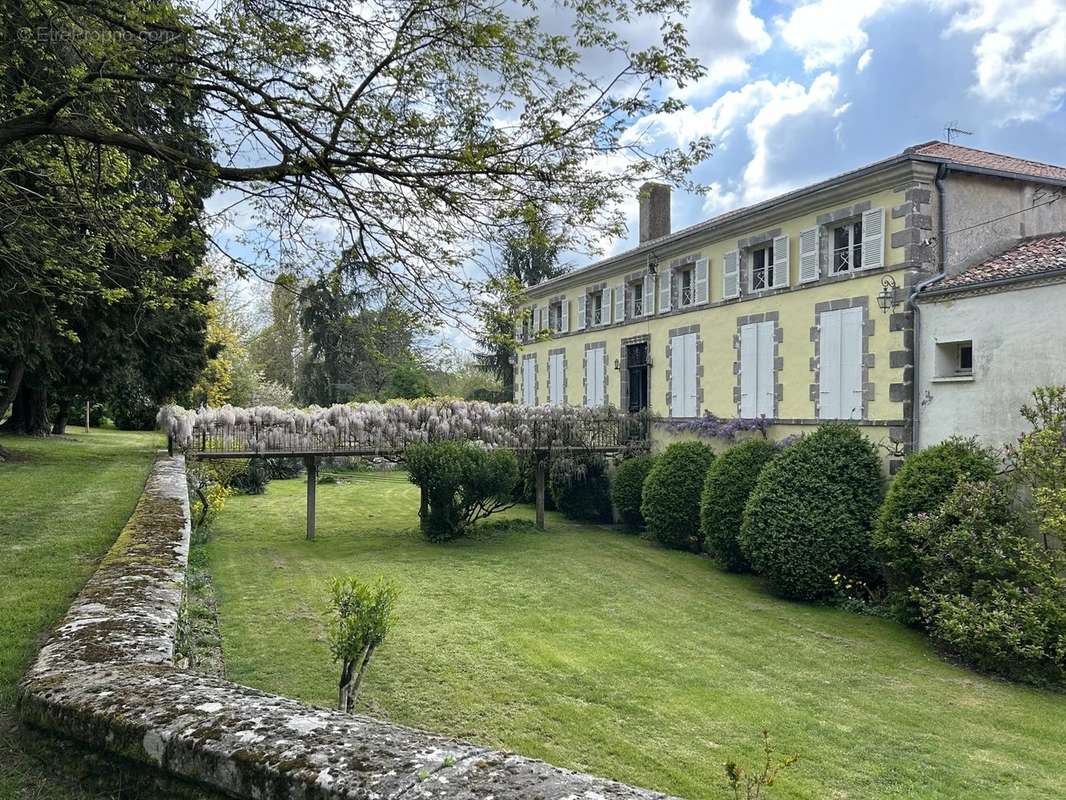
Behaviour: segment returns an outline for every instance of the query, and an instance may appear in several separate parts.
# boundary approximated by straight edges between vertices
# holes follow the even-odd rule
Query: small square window
[[[971,380],[974,374],[973,347],[972,340],[936,342],[934,373],[934,380],[942,381],[961,380]]]

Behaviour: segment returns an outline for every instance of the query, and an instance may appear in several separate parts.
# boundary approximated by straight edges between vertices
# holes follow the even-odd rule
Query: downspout
[[[920,307],[916,298],[923,289],[943,279],[946,275],[946,210],[945,206],[946,192],[945,178],[947,171],[947,164],[941,163],[938,168],[934,183],[938,199],[937,222],[938,272],[916,284],[907,299],[905,308],[912,312],[912,349],[913,357],[912,380],[912,423],[911,452],[915,452],[919,449],[920,395],[919,369],[921,348],[920,327]]]

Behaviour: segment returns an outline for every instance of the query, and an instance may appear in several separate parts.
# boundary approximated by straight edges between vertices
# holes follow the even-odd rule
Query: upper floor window
[[[862,220],[839,225],[831,230],[832,251],[830,265],[831,274],[837,274],[862,269]]]
[[[690,267],[679,270],[679,305],[683,307],[693,304],[694,300],[694,269]]]
[[[629,290],[631,301],[631,312],[630,316],[635,317],[643,316],[644,312],[643,279],[630,284]]]
[[[591,325],[599,325],[603,324],[605,320],[604,315],[604,291],[591,292],[588,296],[588,311]]]
[[[751,251],[750,290],[755,291],[763,290],[774,286],[774,268],[773,243],[756,248]]]
[[[548,308],[548,328],[553,332],[558,332],[562,330],[563,303],[559,301],[550,304]]]

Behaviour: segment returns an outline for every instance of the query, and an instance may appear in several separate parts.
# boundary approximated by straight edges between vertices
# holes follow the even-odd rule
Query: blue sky
[[[796,3],[749,0],[694,0],[689,28],[691,46],[709,71],[701,85],[679,91],[691,107],[670,119],[644,121],[654,143],[682,143],[697,135],[708,135],[718,144],[714,155],[695,171],[694,179],[713,188],[706,198],[674,192],[673,221],[675,229],[887,156],[915,143],[944,138],[944,127],[950,120],[975,134],[958,138],[960,144],[1066,165],[1066,0],[901,0],[818,0]],[[636,244],[635,202],[626,207],[630,236],[607,247],[608,254],[626,249]]]
[[[907,146],[944,137],[944,126],[951,121],[975,134],[958,139],[960,144],[1066,165],[1066,0],[815,0],[808,2],[779,2],[775,0],[692,0],[688,23],[691,51],[707,68],[707,76],[696,86],[663,88],[685,99],[690,107],[669,117],[642,119],[635,126],[647,148],[681,145],[702,134],[716,142],[715,153],[694,172],[694,180],[712,188],[705,197],[674,190],[673,225],[676,229],[899,152]],[[623,209],[630,225],[628,238],[601,243],[606,256],[636,245],[636,196]],[[440,337],[462,351],[470,346],[466,333],[449,329]],[[570,264],[580,267],[594,259],[572,255]],[[632,25],[636,39],[655,26]],[[263,286],[247,285],[250,294]]]

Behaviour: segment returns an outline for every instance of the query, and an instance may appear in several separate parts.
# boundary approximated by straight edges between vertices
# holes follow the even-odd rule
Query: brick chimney
[[[639,242],[642,243],[668,235],[671,231],[671,189],[668,185],[646,181],[641,187],[639,193]]]

